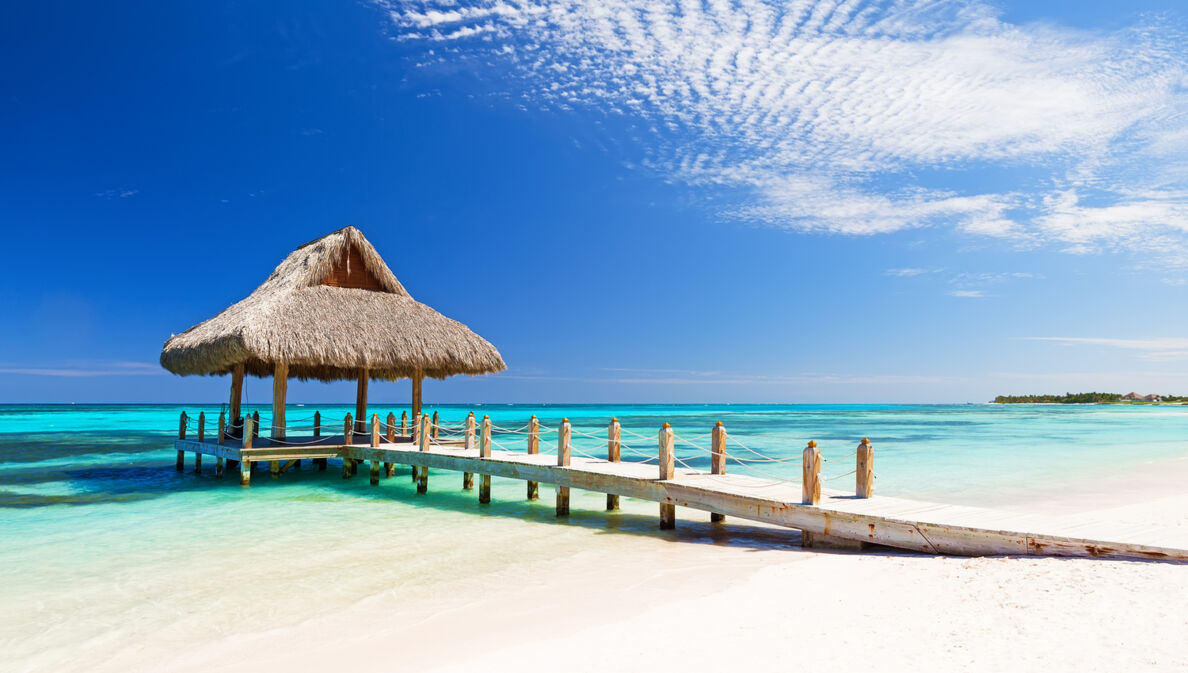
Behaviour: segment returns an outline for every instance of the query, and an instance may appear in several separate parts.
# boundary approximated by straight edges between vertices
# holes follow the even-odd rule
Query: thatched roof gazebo
[[[414,300],[360,231],[348,226],[304,245],[292,252],[252,294],[207,320],[166,341],[159,360],[164,368],[178,375],[231,375],[230,422],[239,425],[243,375],[273,376],[273,437],[283,437],[286,379],[357,380],[356,418],[360,432],[366,418],[368,380],[412,379],[413,419],[420,417],[422,379],[428,377],[442,379],[457,374],[484,374],[502,371],[507,367],[495,347],[463,325]]]

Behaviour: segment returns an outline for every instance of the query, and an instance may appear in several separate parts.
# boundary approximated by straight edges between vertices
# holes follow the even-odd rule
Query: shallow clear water
[[[209,431],[215,431],[217,406],[0,406],[0,627],[0,669],[9,670],[85,669],[79,654],[102,658],[114,671],[131,656],[128,643],[144,637],[163,648],[173,639],[213,638],[261,625],[273,628],[367,598],[378,591],[423,592],[482,568],[486,573],[588,549],[590,545],[630,547],[633,539],[656,537],[654,503],[626,502],[622,514],[606,515],[602,494],[575,492],[569,525],[555,525],[549,488],[543,487],[540,502],[525,502],[523,482],[494,479],[492,505],[480,508],[457,474],[433,472],[429,496],[417,496],[405,468],[373,489],[364,474],[344,481],[335,466],[322,473],[307,466],[274,480],[258,471],[249,490],[231,476],[215,480],[209,456],[202,474],[194,474],[192,455],[179,475],[172,446],[180,410],[207,412]],[[1105,494],[1121,454],[1131,466],[1188,456],[1188,407],[1157,406],[830,405],[760,406],[502,406],[436,407],[445,422],[461,421],[470,409],[505,428],[519,428],[535,413],[548,428],[567,416],[575,427],[575,452],[605,455],[605,426],[613,415],[621,419],[626,444],[650,457],[660,423],[671,422],[678,436],[705,447],[713,422],[723,420],[733,438],[762,454],[795,458],[811,438],[823,448],[826,478],[853,470],[852,451],[864,435],[875,444],[878,493],[973,504],[998,504],[1064,479],[1099,485]],[[701,513],[689,513],[690,520],[667,539],[776,548],[790,541],[777,533],[707,526]],[[316,408],[328,426],[339,426],[353,406],[291,406],[287,412],[290,425],[307,424]],[[707,456],[678,442],[678,456],[693,467],[707,466]],[[798,463],[769,465],[768,474],[798,481]],[[495,436],[508,449],[523,448],[522,436]],[[828,487],[852,488],[852,476],[827,483]],[[381,416],[400,407],[375,406]],[[259,407],[264,425],[271,410]]]

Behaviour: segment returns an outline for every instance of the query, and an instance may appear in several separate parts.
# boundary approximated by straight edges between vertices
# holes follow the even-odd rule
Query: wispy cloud
[[[92,377],[162,375],[166,372],[157,364],[115,361],[114,362],[91,363],[84,365],[69,364],[65,365],[35,366],[17,365],[0,365],[0,374],[57,377]]]
[[[961,298],[983,298],[985,295],[982,290],[955,289],[948,292],[949,296]]]
[[[942,383],[957,380],[949,376],[888,374],[866,375],[854,375],[830,373],[802,373],[785,375],[738,373],[711,371],[676,369],[630,368],[601,368],[599,372],[607,372],[613,375],[599,374],[583,375],[575,373],[557,374],[544,373],[524,375],[508,374],[499,374],[499,378],[538,381],[578,381],[588,383],[636,384],[647,385],[700,385],[705,384],[751,386],[781,386],[811,384],[844,386],[851,385],[881,385]]]
[[[123,198],[130,198],[139,194],[139,189],[108,189],[95,193],[94,196],[107,199]]]
[[[884,273],[889,276],[902,278],[919,276],[927,274],[938,273],[942,270],[940,269],[912,268],[897,268],[893,269],[887,269]]]
[[[1142,359],[1153,361],[1167,361],[1188,360],[1188,338],[1176,337],[1142,338],[1061,337],[1022,337],[1026,340],[1048,342],[1069,346],[1096,346],[1137,352]]]
[[[456,72],[460,62],[527,107],[595,110],[633,122],[631,145],[647,148],[639,164],[692,184],[742,188],[752,196],[726,210],[734,216],[796,230],[866,235],[944,224],[964,232],[1029,245],[1048,242],[1074,253],[1121,249],[1162,256],[1188,249],[1188,171],[1175,147],[1188,147],[1188,64],[1179,27],[1153,23],[1111,33],[1005,23],[991,4],[951,0],[917,3],[895,0],[739,0],[735,2],[661,2],[642,0],[376,0],[388,13],[400,41],[423,45],[415,59],[420,72]],[[954,179],[950,188],[916,180],[918,168],[972,170],[980,166],[1041,168],[1042,184],[985,193]]]

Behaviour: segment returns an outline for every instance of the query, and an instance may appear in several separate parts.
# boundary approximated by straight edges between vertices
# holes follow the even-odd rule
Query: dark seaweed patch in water
[[[0,472],[0,508],[21,508],[57,505],[84,505],[140,501],[163,497],[182,491],[212,488],[216,484],[202,479],[179,479],[179,475],[169,466],[159,464],[146,466],[90,467],[71,468],[55,467],[12,469]],[[65,494],[20,493],[21,488],[66,481],[74,492]],[[16,487],[9,491],[4,487]]]
[[[86,454],[137,453],[160,450],[169,446],[171,437],[168,433],[135,431],[125,431],[120,434],[107,432],[101,433],[75,432],[13,433],[0,434],[0,463],[23,463],[57,459]]]

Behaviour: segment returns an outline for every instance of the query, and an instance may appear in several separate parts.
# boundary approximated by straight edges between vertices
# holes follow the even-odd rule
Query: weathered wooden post
[[[479,458],[490,458],[492,454],[492,425],[488,415],[484,415],[481,428],[481,434],[479,452]],[[491,478],[489,474],[480,474],[479,501],[480,504],[490,504]]]
[[[566,417],[558,426],[558,442],[557,449],[558,455],[557,466],[569,466],[571,455],[571,425]],[[558,485],[556,491],[556,503],[555,508],[557,517],[568,516],[570,511],[570,487]]]
[[[378,449],[380,442],[380,422],[378,413],[373,413],[371,421],[371,427],[370,446],[374,449]],[[380,461],[376,458],[370,459],[370,484],[377,487],[379,483],[380,465]]]
[[[243,417],[242,440],[242,450],[248,450],[252,448],[252,441],[254,433],[253,422],[250,416]],[[251,477],[252,463],[247,456],[241,453],[240,469],[242,486],[249,486]]]
[[[412,419],[412,431],[411,438],[414,444],[419,447],[421,440],[421,419],[419,415],[414,415]],[[411,466],[412,480],[414,483],[418,482],[420,468],[416,465]]]
[[[808,505],[815,505],[819,503],[821,493],[820,474],[821,452],[815,441],[810,440],[802,455],[802,503]]]
[[[386,418],[385,426],[386,440],[389,443],[395,443],[395,413],[389,412]],[[395,474],[395,463],[389,462],[384,462],[384,472],[386,477],[393,477]]]
[[[275,479],[280,477],[280,460],[270,460],[269,462],[270,476]]]
[[[402,411],[401,417],[401,421],[400,430],[401,436],[408,436],[408,415],[407,411]]]
[[[475,439],[476,425],[475,416],[472,410],[465,419],[464,442],[464,450],[472,450],[475,448]],[[464,490],[469,490],[473,489],[474,475],[470,472],[463,472],[463,482],[462,486]]]
[[[621,426],[617,418],[613,418],[608,426],[608,461],[616,463],[621,461]],[[618,510],[620,506],[619,495],[608,493],[606,497],[606,507],[607,511],[614,511]]]
[[[722,422],[718,421],[715,425],[712,432],[711,474],[722,475],[726,474],[727,445],[727,432]],[[711,522],[721,522],[725,520],[725,515],[717,512],[711,512]]]
[[[529,433],[527,443],[527,453],[531,455],[539,454],[539,419],[532,414],[529,425]],[[527,481],[527,499],[531,500],[535,500],[539,499],[539,482],[533,481]]]
[[[669,423],[665,422],[660,430],[658,438],[658,454],[659,478],[662,481],[675,479],[675,467],[674,434]],[[664,503],[660,503],[660,529],[675,529],[675,505]]]
[[[226,416],[224,412],[220,412],[218,420],[218,443],[220,447],[224,445],[226,434]],[[216,459],[216,469],[215,474],[216,478],[222,478],[224,470],[224,458],[220,454]]]
[[[868,438],[863,438],[856,451],[856,497],[861,498],[872,498],[874,489],[873,460],[873,447]]]
[[[344,421],[344,446],[351,446],[353,438],[353,419],[351,413],[346,413]],[[353,459],[348,455],[349,451],[344,450],[342,466],[343,474],[343,478],[350,478],[354,472]]]
[[[420,423],[420,452],[429,452],[431,429],[429,425],[430,419],[428,414],[423,414]],[[427,493],[427,484],[429,469],[427,464],[421,466],[417,484],[417,494],[423,494]]]
[[[436,440],[439,436],[439,416],[438,411],[434,410],[432,417],[432,433],[431,437]]]
[[[199,413],[198,424],[198,441],[200,444],[204,442],[205,436],[205,412],[203,411]],[[202,458],[202,451],[195,452],[195,474],[201,474]]]
[[[180,414],[179,428],[179,432],[178,436],[179,440],[185,440],[186,436],[186,427],[188,418],[186,412],[182,411]],[[184,469],[184,450],[178,450],[177,453],[176,466],[176,470],[181,473]]]
[[[260,424],[259,419],[259,412],[258,410],[252,413],[253,423],[253,431],[256,438],[258,438],[259,434],[259,428]]]
[[[314,412],[313,437],[316,438],[321,438],[321,418],[319,410]],[[327,466],[327,458],[320,458],[315,460],[319,471],[324,471]]]

